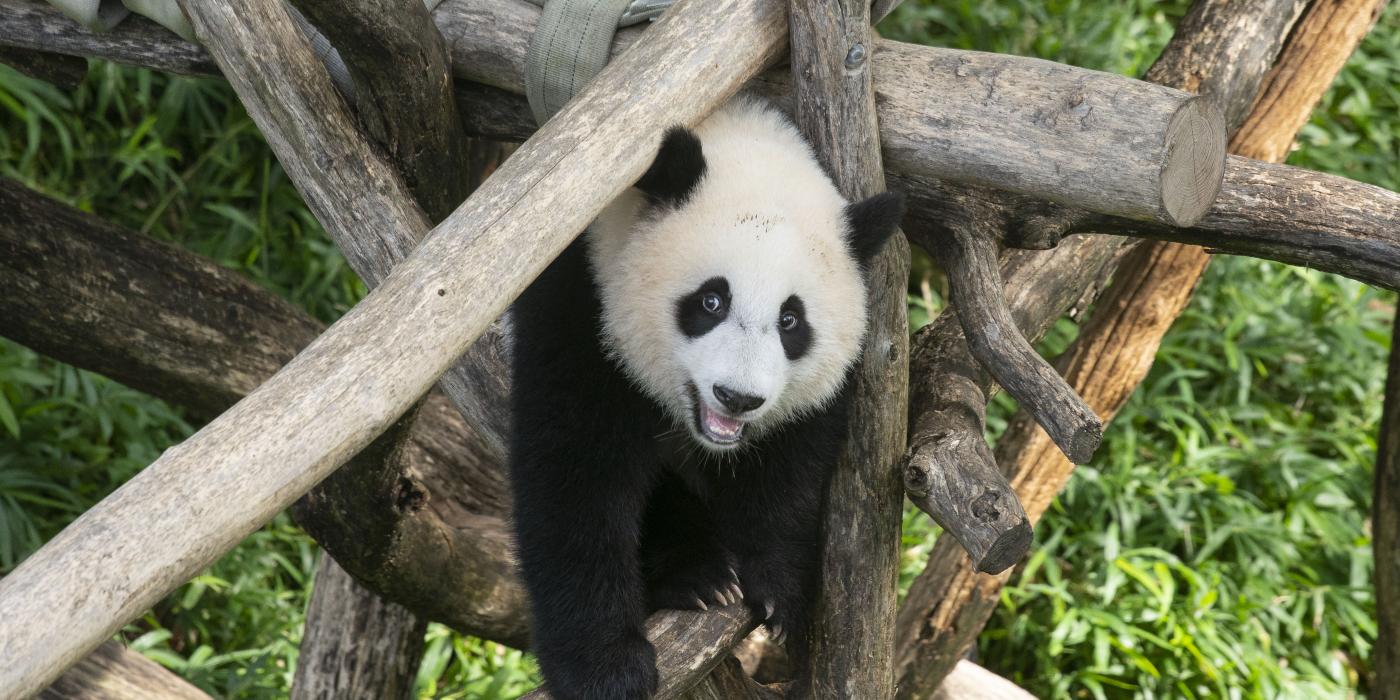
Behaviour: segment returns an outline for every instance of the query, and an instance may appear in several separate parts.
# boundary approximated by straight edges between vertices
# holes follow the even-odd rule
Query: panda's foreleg
[[[533,637],[532,645],[553,698],[599,700],[650,698],[658,685],[654,650],[644,635],[645,597],[638,555],[641,516],[648,490],[648,468],[630,458],[624,446],[581,445],[558,439],[535,442],[528,455],[518,455],[514,475],[516,535],[521,568],[531,603]]]
[[[712,516],[701,497],[692,492],[681,478],[669,474],[662,477],[647,506],[642,535],[642,566],[647,585],[650,609],[691,609],[705,610],[742,601],[737,560],[718,536]]]

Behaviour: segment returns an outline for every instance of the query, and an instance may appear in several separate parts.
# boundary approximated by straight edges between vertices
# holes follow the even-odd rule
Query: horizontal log
[[[324,325],[240,275],[204,258],[111,224],[0,177],[0,334],[60,361],[97,372],[185,409],[193,420],[205,421],[219,414],[270,377],[324,330]],[[396,498],[383,491],[354,493],[356,512],[334,511],[313,522],[298,520],[358,578],[422,615],[471,634],[518,645],[527,637],[524,594],[509,562],[506,517],[509,498],[500,469],[444,395],[433,393],[424,402],[402,455],[407,467],[403,483],[393,483]],[[366,524],[388,518],[393,522],[392,532],[367,535]]]
[[[697,122],[783,51],[785,18],[782,8],[754,0],[681,1],[649,29],[648,38],[611,65],[563,111],[525,144],[374,291],[269,381],[84,514],[0,582],[0,614],[7,632],[0,640],[0,697],[36,692],[118,628],[207,565],[326,476],[401,415],[609,201],[638,178],[653,155],[651,147],[671,124]],[[184,5],[201,39],[217,51],[256,43],[273,62],[284,48],[261,44],[265,28],[291,22],[276,0],[206,1]]]
[[[210,696],[153,661],[115,641],[108,640],[36,695],[35,700],[210,700]]]
[[[955,181],[986,185],[1109,214],[1179,225],[1194,224],[1218,192],[1225,149],[1223,117],[1186,93],[1115,75],[1040,60],[880,41],[870,57],[880,104],[881,135],[887,166],[895,170],[930,174]],[[523,0],[447,0],[433,15],[448,44],[456,77],[522,94],[527,43],[539,16],[539,8]],[[104,41],[103,35],[79,32],[73,22],[58,26],[30,0],[2,0],[25,12],[0,20],[0,38],[0,43],[135,62],[152,60],[163,51],[147,42],[146,24],[128,33],[124,24],[114,31],[120,43]],[[640,27],[618,32],[618,50],[636,40]],[[172,68],[188,71],[204,67],[183,54]],[[771,85],[788,85],[787,77],[774,72]]]
[[[1203,246],[1211,252],[1253,256],[1336,273],[1386,289],[1400,291],[1400,193],[1340,177],[1231,155],[1227,162],[1225,187],[1213,207],[1195,227],[1179,228],[1131,222],[1112,218],[1090,217],[1075,225],[1074,230],[1121,234]]]
[[[681,697],[726,658],[732,658],[729,651],[754,629],[757,623],[744,605],[740,603],[703,612],[691,611],[667,611],[650,616],[646,626],[647,636],[656,646],[660,684],[654,700],[670,700]],[[523,696],[522,700],[547,700],[552,697],[546,689],[540,689]]]
[[[1220,197],[1241,223],[1206,216],[1187,233],[1174,234],[1169,227],[1146,227],[1141,233],[1167,240],[1202,243],[1219,252],[1250,255],[1303,264],[1391,289],[1400,289],[1400,273],[1384,263],[1400,259],[1400,247],[1389,230],[1348,217],[1293,228],[1286,224],[1298,210],[1279,218],[1266,210],[1255,212],[1249,198],[1230,191],[1242,181],[1237,159],[1230,159]],[[538,8],[517,0],[448,0],[433,16],[448,41],[455,75],[465,80],[457,89],[465,127],[473,134],[508,140],[528,139],[536,127],[523,94],[524,58],[530,30],[538,19]],[[204,51],[155,24],[133,17],[108,34],[89,33],[40,0],[0,0],[0,45],[104,58],[180,73],[217,75],[217,69]],[[919,146],[940,137],[940,127],[929,119],[920,94],[909,85],[884,80],[879,70],[893,56],[910,50],[896,42],[882,42],[875,56],[881,136],[887,169],[905,188],[942,186],[930,177],[944,174],[931,169],[936,153],[925,158]],[[785,103],[790,95],[790,80],[785,71],[773,71],[754,82],[753,89]],[[1281,195],[1270,200],[1286,205],[1290,197],[1308,194],[1309,177],[1292,171],[1288,178],[1275,177]],[[1387,211],[1393,205],[1384,190],[1353,189],[1354,183],[1347,188],[1348,196],[1363,198],[1359,210]],[[1272,220],[1278,234],[1263,245],[1240,232]],[[1322,248],[1332,236],[1348,245],[1344,252],[1330,254],[1312,252],[1314,235]],[[613,52],[616,56],[642,34],[638,28],[620,30]],[[920,209],[935,202],[926,199],[911,206],[911,219],[939,215],[940,209]],[[1240,68],[1263,60],[1253,54],[1244,54]],[[1125,220],[1107,227],[1128,231],[1133,226]],[[1370,250],[1361,257],[1350,253],[1363,247]],[[1055,238],[1075,229],[1064,227]],[[1243,109],[1231,113],[1241,119]]]

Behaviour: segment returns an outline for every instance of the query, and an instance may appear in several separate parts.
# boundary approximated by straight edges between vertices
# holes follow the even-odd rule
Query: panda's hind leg
[[[714,523],[703,501],[689,490],[679,478],[668,475],[661,480],[648,503],[642,534],[641,557],[651,609],[701,610],[742,601],[737,558],[723,545],[715,530]]]

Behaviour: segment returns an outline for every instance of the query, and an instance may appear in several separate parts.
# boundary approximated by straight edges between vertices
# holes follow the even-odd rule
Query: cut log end
[[[1101,442],[1103,431],[1102,423],[1097,416],[1090,413],[1083,423],[1076,428],[1060,446],[1066,457],[1073,463],[1078,465],[1087,463],[1096,452]]]
[[[1002,572],[1017,564],[1029,551],[1033,537],[1033,530],[1027,518],[1023,517],[1018,524],[1000,534],[975,565],[978,572],[995,575]]]
[[[1203,98],[1184,101],[1169,123],[1164,144],[1166,153],[1161,176],[1162,221],[1175,226],[1185,227],[1195,225],[1210,209],[1222,187],[1225,166],[1226,138],[1223,115],[1216,107]]]

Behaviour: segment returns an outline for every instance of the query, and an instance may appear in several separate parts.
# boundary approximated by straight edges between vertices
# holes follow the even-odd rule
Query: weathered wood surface
[[[653,700],[669,700],[686,697],[686,693],[726,659],[731,657],[730,650],[754,629],[757,623],[741,602],[721,608],[711,608],[708,612],[688,611],[667,611],[649,617],[646,627],[647,638],[656,646],[660,684]],[[521,700],[548,700],[551,696],[545,689],[538,689],[524,696]]]
[[[525,139],[536,127],[523,96],[523,66],[529,31],[538,19],[538,8],[517,0],[448,0],[433,16],[448,41],[456,76],[490,83],[460,83],[457,93],[467,107],[461,115],[469,132],[493,138]],[[170,65],[186,72],[212,73],[215,69],[199,50],[157,26],[131,19],[109,35],[86,32],[39,0],[0,0],[0,43],[103,57],[156,67]],[[919,145],[940,138],[939,126],[928,119],[928,106],[919,104],[919,91],[938,87],[878,79],[876,84],[882,140],[893,186],[912,191],[917,188],[956,189],[928,178],[939,174],[923,162]],[[1400,279],[1389,269],[1368,273],[1355,267],[1356,255],[1319,255],[1306,250],[1291,249],[1287,261],[1310,261],[1319,269],[1358,278],[1390,288],[1400,287]],[[1371,228],[1342,234],[1353,241],[1351,251],[1370,245],[1384,254],[1369,253],[1366,257],[1390,260],[1400,257],[1395,241]],[[1211,78],[1191,77],[1183,86],[1208,91],[1211,81],[1231,80],[1230,72],[1241,71],[1262,78],[1247,69],[1263,60],[1257,52],[1241,51],[1230,70]],[[766,74],[753,84],[756,90],[782,102],[789,101],[790,80],[785,70]],[[1222,252],[1264,255],[1266,249],[1251,249],[1248,239],[1223,234],[1208,241]],[[916,202],[909,214],[914,217],[939,216],[944,211],[936,205],[956,195],[947,193]],[[482,372],[466,380],[483,394],[496,383],[496,391],[505,391],[505,380]],[[1272,22],[1292,21],[1291,9],[1251,20],[1240,29],[1247,32]],[[1279,246],[1312,246],[1311,231],[1299,230],[1296,235],[1278,237]],[[1310,185],[1308,179],[1290,171],[1288,196],[1305,195]],[[615,55],[641,35],[639,28],[620,31],[614,49]],[[889,53],[879,49],[873,59],[879,78],[880,67],[891,61]],[[501,414],[482,411],[487,415],[474,423],[485,423]],[[1207,42],[1223,42],[1229,38],[1222,34],[1209,36]],[[1247,108],[1230,112],[1236,124]],[[1192,57],[1183,55],[1179,65],[1188,65]],[[498,445],[488,425],[487,440]],[[1206,235],[1199,221],[1194,235]],[[1162,228],[1156,235],[1171,235],[1172,229]],[[1253,221],[1252,210],[1245,208],[1243,213]],[[450,387],[454,374],[443,379]],[[884,48],[896,42],[878,42]],[[1143,235],[1153,235],[1150,226]],[[1056,239],[1069,229],[1059,230]]]
[[[338,50],[354,82],[354,115],[371,140],[381,146],[411,193],[433,223],[445,218],[469,193],[473,185],[466,165],[468,144],[459,119],[446,45],[422,0],[292,0],[294,4]]]
[[[988,220],[975,216],[947,219],[941,227],[947,234],[937,240],[926,240],[924,244],[947,275],[951,302],[955,307],[970,352],[1001,386],[1044,427],[1067,457],[1076,463],[1085,463],[1098,448],[1102,435],[1102,426],[1097,417],[1021,334],[1002,300],[1004,283],[997,266],[998,245],[997,232],[986,227]]]
[[[1375,674],[1370,684],[1372,697],[1378,700],[1394,700],[1400,697],[1400,317],[1397,318],[1392,336],[1392,346],[1385,391],[1383,416],[1377,442],[1378,446],[1371,517],[1375,568],[1374,579],[1377,613],[1377,637],[1371,662]]]
[[[959,661],[932,696],[932,700],[1036,700],[1033,695],[1006,679],[971,662],[964,659]]]
[[[324,330],[324,326],[283,300],[212,261],[121,228],[40,195],[0,177],[0,333],[49,356],[110,377],[183,408],[198,422],[214,417],[261,384]],[[407,472],[383,491],[351,490],[356,511],[328,508],[324,518],[300,520],[358,576],[422,615],[479,636],[519,645],[526,638],[525,597],[507,557],[508,537],[505,521],[509,498],[499,468],[445,396],[435,392],[425,400],[404,450]],[[388,534],[369,527],[386,519],[394,523]]]
[[[1081,331],[1080,339],[1058,361],[1072,384],[1106,421],[1125,401],[1147,371],[1161,337],[1187,300],[1207,257],[1196,247],[1151,242],[1132,251],[1118,270],[1115,283],[1097,304],[1095,315]],[[1208,97],[1223,105],[1227,113],[1237,112],[1234,105],[1251,103],[1258,88],[1257,105],[1270,104],[1275,91],[1297,89],[1273,75],[1262,81],[1269,63],[1253,63],[1253,72],[1241,70],[1232,56],[1279,56],[1281,64],[1294,50],[1297,33],[1284,45],[1305,2],[1280,0],[1243,3],[1212,0],[1195,4],[1183,22],[1176,38],[1148,75],[1160,80],[1187,79],[1199,81]],[[915,633],[925,641],[916,655],[904,657],[902,681],[911,687],[909,698],[931,691],[938,679],[971,645],[995,606],[1005,577],[979,577],[955,546],[937,544],[927,567],[912,587],[907,602],[909,614],[901,616],[901,649],[910,653]],[[1017,415],[998,444],[997,458],[1010,474],[1032,520],[1037,520],[1068,478],[1073,466],[1057,453],[1049,438],[1025,415]],[[1232,140],[1232,150],[1250,154],[1274,139],[1292,140],[1293,134],[1283,128],[1239,130]],[[1355,45],[1338,45],[1335,49],[1348,54]],[[915,608],[931,611],[926,617],[913,614]],[[1194,63],[1180,61],[1181,56],[1192,56]],[[1313,91],[1314,101],[1321,95],[1321,86]]]
[[[313,595],[307,611],[306,626],[291,692],[291,700],[339,700],[345,698],[373,698],[385,700],[408,700],[413,697],[414,683],[425,645],[426,622],[401,606],[388,602],[359,584],[328,555],[323,555],[314,580]]]
[[[1192,223],[1205,211],[1218,189],[1224,148],[1222,120],[1185,93],[1113,75],[1033,59],[880,41],[868,45],[881,105],[885,158],[890,168],[927,173],[964,182],[985,184],[1105,213],[1183,225]],[[540,9],[522,0],[448,0],[435,11],[434,18],[447,40],[455,76],[523,94],[524,62],[529,37],[538,21]],[[71,40],[72,26],[59,30],[32,19],[0,22],[0,37],[10,28],[32,37],[37,29],[64,38],[45,47],[25,38],[26,47],[78,54],[107,50],[99,35],[84,42]],[[136,60],[155,51],[148,44],[143,52],[127,48],[116,56]],[[619,31],[619,44],[634,41],[641,29]],[[930,104],[929,95],[949,96]],[[778,6],[785,0],[761,0]],[[35,0],[4,0],[8,4]]]
[[[117,642],[108,640],[36,695],[34,700],[211,700],[210,696],[153,661]]]
[[[0,47],[0,64],[4,64],[24,75],[47,82],[57,87],[67,90],[75,88],[86,76],[88,69],[87,60],[80,57],[51,53],[38,52],[10,47]]]
[[[812,611],[810,663],[796,682],[801,693],[817,697],[851,697],[888,698],[893,695],[893,625],[896,607],[903,489],[894,465],[903,451],[907,421],[908,361],[907,283],[911,259],[905,237],[895,235],[869,263],[866,283],[869,323],[863,349],[855,374],[849,440],[827,486],[823,522],[819,595]],[[789,14],[794,121],[847,201],[859,201],[885,190],[870,55],[874,39],[868,0],[791,0]]]
[[[785,694],[776,689],[762,686],[747,676],[738,660],[730,656],[721,661],[712,672],[683,695],[683,700],[780,700]]]
[[[784,8],[746,0],[681,1],[649,29],[648,37],[612,64],[552,122],[546,125],[365,299],[269,381],[83,515],[0,582],[0,619],[6,620],[6,635],[0,639],[0,695],[23,695],[37,691],[121,625],[208,564],[327,475],[412,405],[543,267],[581,231],[597,212],[642,173],[653,153],[637,143],[658,143],[664,127],[697,121],[784,50]],[[202,41],[225,63],[243,47],[257,46],[265,62],[264,89],[286,89],[274,81],[308,48],[273,44],[268,38],[289,21],[276,0],[207,1],[183,4]],[[339,152],[327,145],[317,182],[327,188],[336,187]],[[81,581],[65,574],[76,569],[92,573]]]

